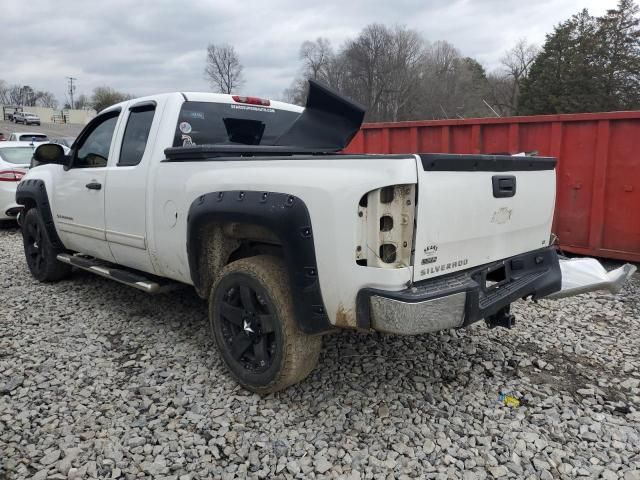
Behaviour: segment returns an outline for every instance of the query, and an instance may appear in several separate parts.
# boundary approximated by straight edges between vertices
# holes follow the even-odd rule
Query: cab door
[[[147,209],[148,175],[153,158],[155,140],[165,100],[161,98],[157,100],[144,100],[129,106],[122,119],[123,128],[118,129],[125,131],[117,136],[122,139],[116,151],[117,163],[110,163],[107,174],[108,188],[105,207],[106,229],[106,239],[117,263],[153,274],[154,269],[149,255],[146,214]]]
[[[68,249],[109,261],[115,261],[106,241],[105,222],[105,197],[107,165],[115,142],[114,137],[120,114],[120,109],[107,112],[94,119],[85,129],[77,140],[71,153],[71,163],[67,171],[61,172],[55,183],[53,195],[56,226],[62,241]]]

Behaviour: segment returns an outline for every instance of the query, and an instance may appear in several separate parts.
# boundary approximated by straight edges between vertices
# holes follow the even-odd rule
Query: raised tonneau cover
[[[271,144],[249,145],[234,143],[178,147],[169,148],[164,151],[169,161],[178,161],[187,159],[203,159],[234,156],[249,156],[294,155],[298,154],[311,155],[335,153],[344,149],[359,130],[363,121],[365,112],[364,108],[336,91],[313,80],[309,80],[309,92],[305,109],[290,127]]]

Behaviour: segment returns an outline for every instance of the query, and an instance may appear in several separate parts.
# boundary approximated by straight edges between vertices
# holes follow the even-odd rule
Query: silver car
[[[39,116],[33,113],[27,112],[21,111],[23,112],[18,112],[14,113],[13,118],[14,123],[22,123],[26,125],[32,124],[37,125],[41,125],[41,121]]]
[[[34,145],[29,142],[21,142],[5,141],[0,143],[0,220],[15,219],[22,208],[15,201],[15,194],[17,185],[29,168],[34,149]]]

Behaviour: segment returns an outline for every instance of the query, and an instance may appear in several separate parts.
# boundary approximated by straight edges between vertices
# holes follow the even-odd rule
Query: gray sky
[[[242,93],[278,99],[301,67],[296,54],[303,40],[327,37],[335,47],[352,38],[366,25],[374,22],[405,25],[420,32],[427,41],[446,40],[454,44],[464,55],[474,57],[489,70],[496,68],[502,53],[522,37],[540,45],[555,25],[585,7],[597,16],[616,5],[616,0],[542,0],[526,2],[511,0],[327,0],[308,2],[301,0],[247,0],[241,1],[195,0],[110,0],[101,2],[70,0],[3,0],[0,15],[0,78],[11,84],[29,84],[35,89],[52,91],[61,102],[65,100],[66,76],[78,77],[76,94],[90,94],[95,86],[105,85],[136,95],[175,91],[209,91],[203,72],[206,47],[209,42],[227,42],[234,45],[244,66],[245,84]]]

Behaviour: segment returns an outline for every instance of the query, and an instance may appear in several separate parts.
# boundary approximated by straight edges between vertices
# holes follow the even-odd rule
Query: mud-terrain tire
[[[211,290],[209,298],[209,319],[211,330],[222,358],[235,380],[248,390],[261,394],[279,391],[304,379],[317,364],[322,344],[322,336],[310,336],[301,332],[296,323],[287,272],[282,261],[275,256],[261,255],[235,261],[224,267]]]
[[[57,254],[61,252],[52,246],[50,239],[39,211],[35,208],[31,208],[26,213],[22,222],[22,233],[25,256],[28,267],[33,277],[42,282],[54,282],[70,276],[72,267],[57,260]]]

